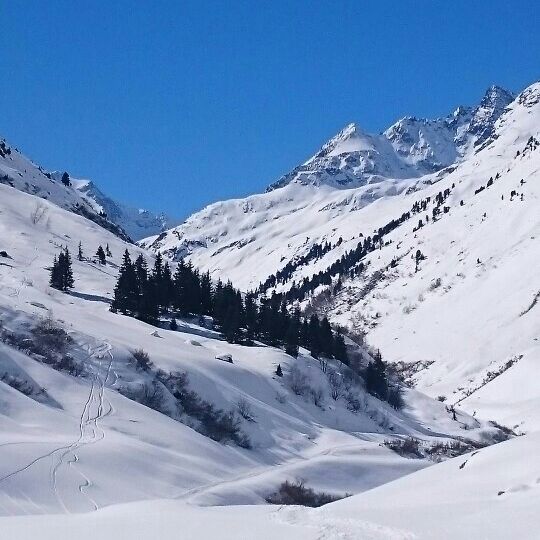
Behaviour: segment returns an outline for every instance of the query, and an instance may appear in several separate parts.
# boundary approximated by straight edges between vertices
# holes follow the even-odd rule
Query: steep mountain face
[[[36,514],[77,514],[116,504],[159,499],[180,499],[191,505],[261,504],[284,481],[304,477],[314,488],[340,494],[361,492],[433,464],[436,458],[406,458],[384,445],[388,439],[414,437],[446,458],[452,441],[463,450],[500,439],[501,430],[458,410],[459,423],[441,403],[409,388],[402,391],[408,410],[397,410],[368,393],[357,377],[340,385],[346,367],[337,361],[320,362],[302,348],[295,359],[279,348],[259,344],[253,347],[225,342],[215,330],[179,317],[176,329],[171,329],[167,315],[157,327],[108,309],[126,248],[134,259],[142,254],[152,266],[152,254],[119,238],[99,225],[44,198],[0,184],[0,516]],[[81,245],[83,256],[73,258],[74,289],[66,294],[49,286],[51,261],[66,247],[74,255]],[[230,438],[231,430],[242,430],[250,444],[236,447]],[[111,248],[104,265],[92,257],[99,245]],[[142,366],[135,361],[134,350],[145,350],[152,361]],[[42,219],[30,219],[37,204],[42,210]]]
[[[0,183],[13,187],[22,191],[50,201],[63,208],[88,218],[111,231],[124,239],[138,240],[149,235],[158,234],[169,226],[174,225],[166,215],[154,215],[145,210],[138,210],[116,202],[101,192],[93,182],[86,180],[80,180],[73,178],[67,173],[55,171],[50,173],[34,163],[3,139],[0,142]]]
[[[254,289],[266,280],[265,293],[301,291],[290,296],[305,308],[329,314],[332,321],[362,334],[388,358],[408,364],[413,382],[430,394],[525,430],[540,426],[535,410],[540,402],[540,393],[529,384],[529,377],[537,377],[534,359],[540,354],[534,326],[540,291],[534,260],[540,257],[537,239],[540,234],[538,176],[540,168],[540,82],[525,90],[509,103],[510,94],[496,87],[490,88],[479,106],[472,109],[461,108],[445,120],[429,122],[408,118],[400,121],[381,136],[367,136],[352,124],[332,140],[313,158],[287,176],[265,194],[213,204],[164,235],[145,240],[142,244],[176,259],[187,258],[217,278],[230,279],[245,290]],[[358,249],[368,239],[377,238],[363,251]],[[497,405],[500,394],[505,396],[505,407]],[[383,170],[392,170],[392,177],[383,177]],[[336,162],[331,174],[325,164]],[[518,393],[516,387],[528,389]]]
[[[104,212],[111,221],[121,227],[132,239],[136,241],[152,235],[157,235],[169,228],[173,227],[179,222],[162,213],[160,214],[154,214],[147,210],[134,208],[115,201],[106,195],[96,186],[94,182],[87,180],[74,180],[73,185],[94,208],[99,212]]]
[[[292,182],[319,185],[323,183],[336,187],[356,187],[390,178],[397,179],[412,178],[435,172],[456,163],[491,136],[495,122],[514,98],[511,93],[497,86],[491,86],[477,107],[471,108],[460,107],[449,117],[433,120],[405,117],[397,122],[380,135],[364,134],[356,124],[350,124],[323,146],[315,156],[286,175],[270,186],[269,190],[280,188]]]

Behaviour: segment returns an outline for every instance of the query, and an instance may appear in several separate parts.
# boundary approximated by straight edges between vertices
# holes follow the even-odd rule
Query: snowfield
[[[176,501],[156,501],[115,506],[92,513],[74,516],[39,516],[0,518],[1,528],[15,540],[23,540],[37,536],[45,540],[76,537],[82,540],[127,538],[141,540],[153,536],[164,539],[185,538],[210,539],[218,537],[228,540],[250,539],[319,540],[357,539],[368,540],[419,540],[467,538],[484,538],[492,540],[504,540],[508,538],[536,538],[539,521],[537,509],[540,502],[540,483],[538,454],[539,436],[535,434],[516,439],[428,468],[365,493],[316,509],[300,507],[244,506],[203,508]],[[529,457],[524,464],[523,455]]]
[[[540,427],[537,411],[540,397],[536,381],[540,353],[538,333],[540,282],[538,278],[540,223],[540,82],[527,88],[506,106],[487,107],[489,92],[475,121],[460,120],[466,126],[453,141],[438,139],[440,146],[462,154],[455,163],[432,174],[369,178],[351,186],[335,185],[336,171],[329,175],[326,168],[311,170],[308,182],[296,173],[267,193],[214,204],[189,218],[183,225],[141,243],[174,259],[185,258],[216,276],[228,278],[247,290],[259,286],[268,276],[308,252],[314,244],[329,242],[334,247],[322,257],[299,267],[285,284],[277,284],[276,291],[283,291],[324,270],[364,238],[411,209],[414,203],[431,197],[426,210],[416,214],[384,237],[386,246],[369,254],[363,262],[368,266],[362,275],[342,279],[342,289],[330,299],[324,297],[324,286],[301,304],[329,314],[331,321],[367,335],[367,341],[389,360],[423,367],[413,378],[417,388],[434,397],[442,396],[481,417],[493,419],[524,432]],[[317,163],[325,153],[337,152],[344,164],[354,159],[362,135],[350,125],[327,144],[308,164]],[[449,210],[432,220],[433,199],[444,190],[451,190],[443,205]],[[424,137],[431,133],[428,121],[415,121]],[[425,257],[416,273],[414,255],[419,248]],[[394,126],[385,135],[394,139],[404,130]],[[461,142],[469,132],[468,146]],[[469,116],[461,109],[454,114]],[[341,146],[350,138],[350,146]]]
[[[111,213],[105,220],[93,185],[75,182],[68,187],[27,160],[18,151],[0,146],[0,429],[0,527],[6,537],[21,540],[149,538],[331,540],[355,539],[536,538],[540,487],[539,294],[540,174],[540,83],[516,97],[492,87],[480,105],[434,122],[407,118],[380,136],[367,136],[351,125],[313,159],[264,194],[211,205],[175,229],[133,245]],[[404,391],[405,408],[398,411],[367,393],[358,381],[352,388],[358,398],[357,410],[349,410],[344,394],[332,399],[324,365],[301,349],[298,359],[259,343],[252,347],[228,344],[203,320],[181,319],[175,332],[165,322],[158,328],[108,310],[124,250],[145,255],[151,267],[156,249],[177,260],[184,257],[247,290],[309,250],[314,243],[329,242],[333,247],[318,259],[295,269],[292,280],[277,285],[278,293],[328,267],[363,238],[409,210],[415,202],[446,190],[445,210],[433,220],[430,206],[384,236],[385,244],[366,255],[364,272],[342,280],[341,289],[325,299],[323,286],[301,306],[329,313],[331,320],[360,333],[406,373],[412,386]],[[233,413],[251,448],[210,439],[167,391],[151,393],[161,374],[186,372],[189,389],[215,407]],[[284,482],[300,479],[315,490],[346,498],[317,509],[267,504],[266,499]],[[50,325],[62,335],[72,361],[54,365],[27,347],[40,325]],[[72,254],[75,287],[67,294],[49,287],[49,269],[56,254],[67,246]],[[138,348],[150,353],[151,370],[138,369],[131,354]],[[99,265],[94,254],[100,245],[112,251],[106,265]],[[406,442],[417,450],[400,453],[389,448]],[[328,169],[337,158],[342,168],[328,181]],[[300,373],[305,387],[297,392],[292,380]],[[344,375],[346,367],[330,360],[330,368]],[[383,177],[370,166],[383,167],[390,176]],[[349,341],[356,354],[369,354]],[[76,259],[79,244],[85,257]],[[344,173],[352,183],[338,181]],[[413,258],[419,248],[425,258]],[[279,364],[285,376],[275,375]]]

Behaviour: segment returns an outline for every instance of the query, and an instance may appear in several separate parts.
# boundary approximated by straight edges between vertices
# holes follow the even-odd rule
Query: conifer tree
[[[83,261],[84,259],[84,257],[82,247],[82,242],[80,241],[78,245],[78,251],[77,258],[79,261]]]
[[[112,310],[119,311],[124,314],[136,316],[138,314],[139,298],[139,288],[134,266],[131,261],[129,251],[126,249],[123,256],[123,261],[119,271],[118,279],[114,291],[114,298],[111,307]]]
[[[106,264],[106,255],[101,245],[97,248],[96,255],[98,258],[98,260],[99,264],[104,265]]]
[[[278,364],[275,374],[279,377],[281,377],[283,376],[283,372],[280,364]]]
[[[61,251],[58,257],[55,256],[50,273],[50,286],[64,292],[73,287],[74,283],[71,258],[67,248]]]
[[[112,252],[110,250],[108,242],[106,245],[105,252],[107,257],[112,257]]]

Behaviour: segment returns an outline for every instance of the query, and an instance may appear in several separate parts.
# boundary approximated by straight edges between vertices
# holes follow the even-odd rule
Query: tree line
[[[253,292],[244,295],[229,282],[223,283],[220,279],[214,284],[208,272],[202,274],[190,263],[180,262],[173,273],[168,263],[163,261],[161,254],[157,254],[152,270],[141,253],[134,262],[126,248],[115,288],[111,310],[143,320],[156,325],[162,316],[169,316],[171,328],[177,329],[176,316],[186,316],[211,317],[212,323],[228,342],[252,345],[256,340],[275,347],[283,347],[288,354],[296,357],[300,346],[305,347],[316,358],[320,356],[333,357],[345,362],[348,358],[343,334],[333,330],[327,318],[319,319],[315,314],[308,318],[303,317],[299,309],[292,309],[280,295],[257,298]]]

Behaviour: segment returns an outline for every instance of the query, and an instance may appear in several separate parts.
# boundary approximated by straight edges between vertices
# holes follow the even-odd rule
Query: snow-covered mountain
[[[525,430],[538,428],[540,421],[535,412],[540,402],[540,392],[530,385],[540,352],[537,334],[539,284],[534,261],[540,258],[537,239],[540,233],[539,191],[540,149],[540,83],[534,84],[515,97],[496,87],[490,88],[477,108],[460,108],[447,119],[430,122],[409,118],[401,121],[380,136],[365,135],[352,124],[325,145],[317,155],[273,185],[267,193],[212,204],[167,233],[140,243],[177,260],[186,258],[215,277],[230,279],[246,291],[268,281],[267,294],[316,283],[300,301],[303,307],[329,313],[332,320],[362,334],[389,359],[400,360],[419,372],[413,378],[418,388],[482,414]],[[341,259],[382,230],[383,240],[376,250],[368,253],[343,274],[332,269]],[[323,255],[311,256],[315,247],[329,244]],[[419,249],[422,257],[416,265],[415,254]]]
[[[68,173],[55,171],[49,172],[34,163],[2,138],[0,142],[0,183],[8,185],[50,201],[64,208],[89,218],[103,226],[107,227],[118,235],[135,241],[150,235],[158,234],[166,228],[174,225],[175,221],[162,214],[155,215],[148,211],[136,209],[116,202],[102,192],[92,181],[73,178]]]
[[[297,359],[285,354],[281,349],[257,344],[253,347],[224,342],[216,332],[188,319],[179,321],[177,331],[164,324],[160,328],[110,311],[110,301],[124,250],[152,259],[152,254],[126,241],[95,222],[43,197],[0,183],[0,513],[4,516],[35,514],[69,514],[92,511],[107,506],[140,501],[175,499],[187,507],[262,503],[283,481],[304,478],[310,487],[336,494],[360,493],[460,453],[506,438],[505,432],[488,420],[477,419],[457,408],[454,414],[442,403],[410,388],[404,391],[405,408],[398,410],[367,393],[360,379],[350,380],[347,392],[356,399],[352,408],[346,395],[332,395],[328,374],[345,377],[347,367],[337,361],[321,362],[302,349]],[[201,433],[198,420],[190,416],[165,383],[172,376],[195,403],[200,399],[206,415],[216,410],[226,411],[234,425],[247,436],[251,448],[217,441]],[[73,258],[74,289],[67,295],[49,286],[50,264],[61,249],[93,254],[99,246],[108,245],[111,253],[104,265],[89,257]],[[412,437],[418,446],[414,459],[390,447]],[[144,370],[134,362],[133,350],[147,350],[152,363]],[[9,518],[1,524],[18,536],[19,518]],[[42,532],[45,537],[53,533],[55,517]],[[283,377],[276,376],[276,365],[282,366]],[[64,192],[52,179],[53,189]],[[355,346],[356,354],[369,354]],[[234,362],[221,361],[228,354]]]
[[[114,223],[118,225],[135,241],[140,240],[150,235],[157,235],[180,222],[171,218],[164,213],[154,214],[147,210],[134,208],[118,202],[105,195],[91,180],[73,180],[73,185],[94,208],[100,212],[104,212],[108,218]]]
[[[271,185],[268,190],[280,188],[292,182],[317,185],[324,183],[335,187],[350,188],[378,182],[384,179],[401,179],[417,177],[438,171],[455,163],[476,149],[491,136],[495,122],[514,98],[513,94],[497,86],[491,86],[477,107],[458,107],[450,116],[433,120],[421,119],[411,116],[400,119],[380,135],[365,134],[356,124],[350,124],[324,145],[316,155]]]

